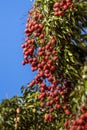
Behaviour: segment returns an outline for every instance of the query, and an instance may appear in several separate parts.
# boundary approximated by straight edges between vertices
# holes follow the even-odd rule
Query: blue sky
[[[31,72],[31,69],[29,65],[24,66],[23,67],[21,63],[23,59],[23,57],[21,45],[24,41],[24,36],[25,38],[24,32],[26,21],[27,16],[28,18],[28,11],[32,6],[32,2],[29,0],[1,0],[0,3],[0,101],[3,99],[12,97],[12,96],[16,95],[20,95],[20,89],[22,85],[26,85],[27,83],[31,81],[34,76],[34,73]]]

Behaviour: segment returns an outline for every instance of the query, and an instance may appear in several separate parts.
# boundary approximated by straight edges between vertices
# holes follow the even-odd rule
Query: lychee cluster
[[[60,108],[68,117],[71,113],[67,104],[68,100],[67,95],[69,95],[72,90],[71,83],[72,82],[68,82],[66,79],[62,79],[61,75],[57,73],[58,67],[59,56],[58,53],[57,42],[55,36],[49,34],[49,37],[46,36],[46,28],[43,22],[42,23],[44,15],[38,11],[38,7],[34,6],[29,12],[29,17],[27,20],[26,28],[24,32],[25,32],[26,37],[25,39],[25,43],[22,44],[24,59],[25,60],[21,63],[24,64],[22,65],[29,64],[31,65],[31,69],[32,71],[36,71],[37,73],[34,79],[29,83],[29,87],[33,87],[34,85],[38,85],[39,87],[39,94],[38,99],[41,102],[40,107],[44,109],[45,107],[46,109],[48,114],[45,117],[45,119],[51,122],[52,120],[52,113],[55,109],[56,110],[60,111]],[[60,7],[59,6],[58,3],[55,3],[54,6],[55,9]],[[63,8],[65,8],[64,4],[63,6],[62,4]],[[67,5],[67,9],[69,6],[71,5]],[[64,2],[64,1],[65,0],[61,1]]]
[[[67,11],[69,9],[73,9],[74,7],[73,2],[72,4],[71,0],[63,0],[60,2],[55,2],[53,6],[54,12],[54,16],[63,16],[66,10]]]
[[[65,125],[66,129],[71,130],[87,130],[87,107],[83,105],[81,107],[81,111],[82,113],[78,118],[74,119],[71,121],[69,121],[65,122],[64,127]]]

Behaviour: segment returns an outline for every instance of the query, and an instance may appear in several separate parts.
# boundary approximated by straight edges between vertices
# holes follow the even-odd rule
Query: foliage
[[[7,99],[3,100],[1,104],[0,105],[0,129],[3,130],[10,130],[14,129],[14,120],[16,112],[15,111],[18,106],[18,97],[14,96],[16,97],[14,97],[11,99]]]
[[[87,110],[87,61],[85,61],[87,54],[87,1],[85,0],[36,0],[32,8],[28,13],[29,15],[27,21],[25,32],[25,43],[22,44],[24,59],[22,63],[23,65],[30,64],[32,71],[36,71],[36,74],[33,80],[25,87],[21,87],[22,96],[18,97],[16,96],[10,99],[3,100],[0,106],[0,129],[5,130],[64,130],[80,129],[87,130],[87,122],[86,124],[87,118],[86,116]],[[86,118],[82,119],[82,114]],[[83,121],[79,123],[79,118]],[[78,122],[75,124],[76,120]]]
[[[76,85],[78,81],[81,77],[80,72],[80,67],[83,66],[85,56],[87,55],[87,51],[86,41],[87,43],[86,35],[87,35],[85,31],[87,26],[87,10],[86,5],[87,7],[87,3],[85,0],[79,1],[69,0],[53,1],[55,0],[48,1],[36,0],[32,8],[29,12],[29,17],[28,17],[25,31],[24,31],[26,36],[24,45],[22,44],[24,59],[22,63],[23,65],[28,64],[32,65],[31,66],[32,71],[37,71],[37,73],[34,79],[30,82],[29,87],[35,86],[34,85],[39,86],[39,94],[38,98],[40,101],[40,105],[42,108],[42,110],[45,106],[47,115],[45,115],[45,119],[48,121],[52,122],[52,117],[54,117],[54,111],[58,111],[59,117],[62,118],[66,115],[66,117],[72,115],[72,111],[73,97],[70,95],[73,95],[73,91],[75,92],[77,89]],[[71,99],[72,101],[71,103],[69,103]],[[84,30],[85,34],[83,32]]]
[[[66,127],[67,121],[69,124],[69,128],[71,123],[69,123],[78,118],[81,114],[82,113],[80,105],[81,106],[87,106],[87,70],[87,65],[86,62],[83,69],[82,67],[82,73],[81,71],[82,77],[82,79],[78,81],[78,86],[77,86],[72,94],[69,98],[73,97],[72,98],[72,103],[70,100],[69,104],[73,105],[72,106],[73,115],[65,118],[64,114],[61,119],[60,115],[62,115],[63,114],[61,110],[59,112],[61,113],[58,113],[58,111],[55,111],[54,114],[53,120],[51,123],[44,120],[44,116],[46,107],[43,110],[40,106],[39,108],[40,102],[37,97],[39,93],[37,92],[38,88],[38,86],[32,87],[34,88],[29,88],[28,85],[25,87],[23,87],[21,88],[22,94],[21,98],[16,96],[10,99],[3,100],[1,104],[0,105],[0,129],[5,130],[54,130],[54,129],[56,130],[61,129],[59,130],[64,130]],[[37,88],[36,90],[34,89]],[[81,96],[78,96],[79,95]]]

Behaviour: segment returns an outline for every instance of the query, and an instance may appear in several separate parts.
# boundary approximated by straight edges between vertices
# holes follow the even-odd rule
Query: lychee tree
[[[28,13],[29,15],[27,19],[26,28],[24,32],[25,32],[25,43],[22,44],[23,52],[24,56],[24,60],[22,63],[23,65],[28,64],[32,65],[31,66],[32,71],[36,71],[36,75],[33,80],[29,83],[29,87],[36,85],[40,86],[39,87],[38,92],[39,94],[38,99],[40,102],[40,107],[42,107],[42,109],[46,111],[45,118],[46,121],[52,122],[52,118],[59,114],[59,121],[64,118],[71,118],[73,111],[73,109],[77,109],[77,108],[76,104],[72,109],[73,99],[73,92],[75,95],[75,91],[77,88],[77,84],[81,77],[80,72],[80,67],[83,66],[84,61],[85,57],[87,54],[87,45],[86,47],[87,39],[86,31],[87,25],[87,4],[86,0],[44,0],[35,0],[32,8]],[[75,101],[75,96],[74,99]]]
[[[87,62],[84,63],[87,55],[87,0],[35,0],[31,10],[28,11],[28,15],[25,32],[25,43],[22,44],[24,60],[22,62],[23,65],[30,64],[32,71],[36,71],[36,74],[32,81],[28,84],[26,89],[23,92],[23,96],[14,100],[14,104],[11,100],[10,104],[8,99],[8,107],[2,102],[0,110],[0,115],[1,119],[0,124],[0,128],[6,129],[3,125],[3,121],[7,127],[7,129],[11,128],[17,130],[21,130],[19,129],[26,130],[53,130],[51,129],[60,130],[68,129],[70,130],[77,129],[75,130],[82,129],[87,129],[87,88]],[[3,111],[2,107],[6,107]],[[3,115],[5,111],[6,115]]]

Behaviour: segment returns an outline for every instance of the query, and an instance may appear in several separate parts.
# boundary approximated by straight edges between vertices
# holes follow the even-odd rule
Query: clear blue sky
[[[25,38],[24,32],[26,21],[26,19],[28,15],[28,11],[32,6],[32,2],[29,0],[1,0],[0,3],[0,101],[3,99],[12,97],[12,96],[16,95],[20,95],[20,89],[22,85],[26,85],[29,81],[31,81],[34,76],[34,72],[32,75],[31,69],[29,66],[29,65],[24,66],[23,67],[21,63],[23,59],[23,57],[21,45],[24,41],[24,36]]]

